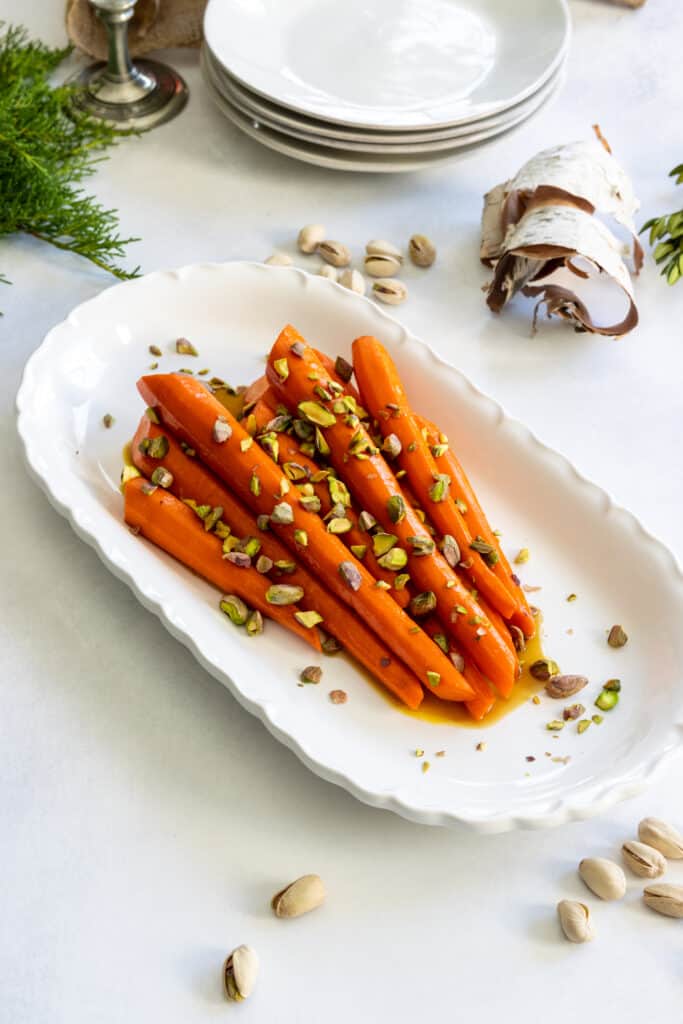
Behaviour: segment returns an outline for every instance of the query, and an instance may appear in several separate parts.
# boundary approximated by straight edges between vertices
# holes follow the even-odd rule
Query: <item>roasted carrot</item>
[[[251,567],[241,568],[223,559],[220,540],[214,535],[204,530],[202,523],[188,506],[161,487],[154,487],[142,477],[136,477],[126,484],[124,495],[125,503],[124,514],[126,523],[148,539],[227,594],[236,595],[252,608],[273,619],[305,641],[318,652],[322,650],[317,630],[306,629],[296,620],[297,604],[277,605],[268,601],[267,595],[272,582]]]
[[[510,618],[516,608],[516,602],[476,548],[477,540],[470,534],[463,516],[450,496],[450,477],[438,473],[434,456],[417,424],[396,368],[387,351],[375,337],[361,336],[353,342],[354,367],[362,401],[378,424],[383,437],[398,438],[396,461],[405,472],[414,491],[440,534],[453,536],[460,550],[461,564],[485,599],[505,618]],[[498,559],[498,554],[494,552],[488,557]]]
[[[503,639],[485,616],[482,609],[442,555],[434,550],[432,538],[411,506],[406,502],[396,479],[357,416],[350,412],[336,412],[338,399],[325,397],[324,383],[330,379],[312,350],[293,327],[288,326],[281,333],[271,351],[267,367],[267,375],[276,393],[289,408],[317,423],[330,449],[330,460],[358,500],[375,518],[386,532],[401,541],[411,577],[418,587],[436,600],[437,612],[447,630],[453,632],[460,645],[503,695],[510,694],[518,667]]]
[[[196,379],[184,375],[164,374],[143,377],[137,385],[148,406],[152,407],[167,427],[195,449],[203,460],[256,514],[269,516],[271,526],[303,563],[327,585],[329,589],[358,612],[361,618],[415,674],[421,682],[443,699],[462,700],[474,696],[471,687],[445,656],[418,627],[416,632],[411,620],[376,583],[370,573],[352,555],[316,514],[305,510],[299,493],[279,467],[253,440],[240,424]]]
[[[481,537],[495,549],[499,560],[493,565],[493,570],[506,587],[517,603],[517,608],[511,618],[511,622],[523,631],[528,638],[535,634],[535,622],[524,594],[503,551],[498,538],[491,528],[474,490],[463,468],[450,445],[447,450],[436,457],[437,469],[451,478],[451,493],[454,499],[459,500],[463,509],[463,516],[472,535]],[[439,431],[435,425],[418,414],[416,418],[419,428],[427,430],[429,443],[433,445],[438,443]]]
[[[495,704],[496,697],[490,684],[481,673],[472,660],[462,658],[463,666],[462,671],[464,676],[470,684],[476,696],[464,703],[470,715],[476,720],[482,720]],[[428,634],[434,639],[440,636],[440,646],[444,641],[443,626],[436,616],[431,615],[425,621],[423,627]],[[450,642],[449,649],[449,657],[453,657],[460,653]]]
[[[288,476],[293,479],[301,473],[298,483],[310,483],[320,503],[320,509],[323,516],[328,515],[334,505],[330,489],[335,486],[328,477],[321,479],[321,467],[302,451],[298,439],[284,433],[278,435],[278,441],[280,462]],[[372,538],[358,526],[359,509],[352,502],[344,515],[351,524],[350,529],[340,535],[346,546],[360,559],[375,578],[392,586],[396,575],[381,566],[372,549]],[[258,430],[268,427],[276,415],[277,396],[272,391],[263,394],[251,410]],[[399,590],[391,589],[390,594],[401,607],[406,608],[412,595],[408,587]],[[346,501],[348,492],[340,492]],[[366,552],[362,555],[358,552],[364,548]]]
[[[272,564],[269,574],[277,578],[279,565],[292,562],[290,550],[270,531],[260,530],[255,518],[234,495],[195,457],[188,456],[170,432],[153,422],[145,415],[141,420],[131,445],[133,462],[147,476],[151,476],[160,462],[145,453],[145,441],[165,436],[168,448],[163,458],[163,466],[172,476],[170,491],[180,499],[192,499],[198,504],[221,509],[221,521],[227,524],[234,535],[240,538],[256,537],[260,544],[260,554],[269,559]],[[304,595],[298,604],[301,609],[316,611],[323,618],[321,625],[337,639],[343,647],[371,672],[378,681],[411,708],[416,708],[422,701],[423,691],[417,679],[349,608],[331,593],[302,565],[298,565],[284,576],[279,572],[282,581],[303,588]]]

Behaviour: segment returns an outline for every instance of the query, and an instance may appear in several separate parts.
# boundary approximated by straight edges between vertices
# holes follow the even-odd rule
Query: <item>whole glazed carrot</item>
[[[214,535],[204,530],[202,523],[189,507],[161,487],[155,487],[141,476],[126,482],[124,493],[124,515],[126,523],[148,539],[227,594],[236,595],[249,606],[276,621],[310,645],[317,652],[321,651],[320,639],[316,630],[305,629],[294,617],[298,610],[297,604],[279,605],[269,602],[267,595],[272,585],[271,581],[251,567],[239,567],[223,559],[220,540]]]
[[[145,453],[146,440],[165,437],[168,447],[162,461],[163,466],[171,475],[170,491],[181,500],[190,499],[199,504],[221,509],[220,519],[228,525],[232,533],[240,538],[255,537],[260,543],[260,554],[272,563],[271,568],[263,571],[289,584],[301,587],[304,593],[298,604],[301,609],[317,611],[322,618],[322,626],[337,639],[341,645],[372,673],[375,678],[410,708],[417,709],[423,698],[423,691],[417,679],[349,608],[332,594],[301,564],[277,577],[277,566],[292,562],[290,550],[270,531],[261,531],[252,513],[195,457],[189,457],[171,433],[143,415],[131,445],[132,458],[137,468],[150,478],[161,462]]]
[[[414,673],[423,685],[433,690],[441,699],[464,700],[473,697],[472,689],[449,660],[413,622],[376,584],[374,578],[352,555],[316,514],[305,510],[299,494],[282,471],[224,407],[197,380],[185,375],[162,374],[142,377],[137,386],[147,405],[153,408],[165,426],[196,450],[204,462],[258,515],[269,515],[271,527],[313,574],[317,574],[336,595],[357,611],[361,618]]]
[[[327,394],[324,384],[329,378],[312,349],[292,326],[287,326],[280,334],[271,351],[267,366],[267,375],[276,393],[289,408],[310,419],[320,428],[330,449],[330,460],[356,497],[375,518],[386,533],[397,537],[403,544],[411,577],[425,595],[425,605],[436,601],[436,611],[448,632],[452,632],[464,651],[505,696],[510,694],[519,668],[504,640],[485,616],[482,609],[442,555],[434,549],[434,542],[414,510],[404,500],[400,486],[386,462],[380,455],[358,417],[348,412],[335,412],[339,399]]]
[[[463,667],[461,671],[474,690],[475,696],[464,703],[471,717],[478,721],[484,718],[495,704],[496,698],[491,686],[471,659],[462,658]],[[443,627],[439,620],[436,616],[431,615],[425,620],[423,628],[434,639],[438,637],[441,645],[446,638],[443,633]],[[449,644],[449,656],[453,658],[458,654],[457,649]]]
[[[330,483],[328,478],[315,480],[320,476],[320,467],[306,454],[301,451],[300,444],[297,439],[287,434],[280,434],[278,438],[280,463],[291,478],[295,472],[303,471],[306,475],[301,482],[313,481],[311,485],[319,501],[322,515],[327,515],[333,506],[330,488],[338,485]],[[358,509],[352,501],[347,511],[345,517],[352,526],[340,536],[344,543],[361,560],[374,577],[392,585],[396,575],[381,566],[372,549],[372,538],[358,526]],[[259,398],[251,411],[258,429],[266,427],[276,415],[277,398],[271,389]],[[396,602],[404,609],[408,604],[412,595],[407,587],[398,591],[394,589],[390,591]],[[352,500],[344,488],[342,494],[346,500]],[[365,548],[364,554],[359,553]]]
[[[517,607],[510,621],[524,632],[526,638],[534,635],[536,626],[525,595],[520,586],[503,551],[498,538],[491,528],[474,490],[463,468],[450,445],[447,450],[437,456],[435,461],[439,472],[448,474],[451,479],[451,494],[464,505],[463,516],[472,534],[481,536],[497,552],[498,560],[493,566],[493,570],[506,587],[517,603]],[[438,443],[439,431],[435,425],[420,415],[415,415],[418,426],[428,432],[427,439],[432,446]]]
[[[477,588],[490,604],[505,619],[509,619],[517,607],[517,603],[486,562],[476,545],[491,548],[481,537],[473,538],[462,515],[450,495],[450,477],[446,474],[439,474],[434,456],[441,448],[430,449],[417,423],[395,365],[386,350],[376,338],[362,335],[353,342],[353,360],[362,402],[377,421],[383,438],[396,439],[396,461],[405,472],[412,487],[439,533],[454,537],[460,551],[461,562]],[[500,559],[494,549],[488,556],[492,562]]]

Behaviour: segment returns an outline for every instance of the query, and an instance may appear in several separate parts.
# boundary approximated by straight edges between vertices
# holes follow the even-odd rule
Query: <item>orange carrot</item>
[[[164,374],[143,377],[137,385],[148,406],[152,406],[165,425],[196,450],[206,464],[258,515],[268,515],[273,529],[307,567],[322,580],[331,591],[357,611],[361,618],[417,676],[419,680],[443,699],[461,700],[473,697],[472,689],[448,659],[419,628],[414,632],[414,624],[384,591],[377,588],[375,579],[352,555],[316,514],[305,510],[300,495],[281,470],[234,418],[196,379],[184,375]]]
[[[464,676],[470,684],[475,693],[475,697],[465,702],[465,706],[472,717],[476,720],[482,720],[495,704],[496,698],[491,686],[473,662],[462,657],[462,671]],[[430,616],[425,620],[423,628],[434,639],[441,634],[441,644],[444,640],[443,627],[436,616]],[[449,657],[454,658],[460,653],[449,643]]]
[[[189,457],[169,431],[154,423],[145,415],[141,420],[131,446],[133,462],[147,476],[151,476],[160,462],[144,452],[145,440],[166,436],[168,451],[163,457],[163,467],[173,475],[170,489],[179,499],[192,499],[198,504],[222,509],[220,520],[227,524],[234,535],[241,538],[254,537],[260,542],[260,553],[272,562],[271,577],[278,574],[277,566],[287,562],[293,565],[289,549],[270,531],[260,530],[255,518],[242,504],[196,457]],[[297,604],[304,610],[317,611],[323,620],[322,625],[392,693],[413,709],[420,705],[424,693],[416,678],[393,655],[347,606],[329,593],[305,567],[297,565],[295,569],[279,575],[283,582],[302,587],[305,594]]]
[[[486,617],[483,611],[441,554],[432,551],[434,542],[415,512],[405,501],[399,485],[385,460],[381,457],[358,417],[349,412],[337,411],[339,398],[325,397],[325,382],[330,380],[313,352],[293,327],[289,326],[282,331],[271,351],[266,373],[277,395],[292,409],[298,408],[299,414],[317,421],[330,450],[330,460],[357,498],[387,532],[403,543],[408,562],[408,571],[416,584],[425,594],[434,595],[438,614],[447,630],[452,632],[466,653],[492,681],[503,695],[509,694],[514,683],[517,665],[504,641]]]
[[[462,515],[450,495],[450,478],[446,475],[439,475],[434,457],[417,424],[396,368],[385,348],[374,337],[364,336],[356,339],[353,344],[354,366],[361,394],[361,400],[378,423],[383,438],[398,438],[396,461],[406,473],[410,483],[439,533],[452,536],[460,549],[460,565],[465,568],[477,588],[491,605],[505,618],[510,618],[517,604],[474,545],[478,543],[488,546],[482,539],[473,538]],[[499,560],[494,550],[488,557]]]
[[[316,630],[304,628],[296,619],[297,605],[275,605],[266,598],[272,582],[251,567],[239,567],[222,558],[221,543],[215,535],[204,530],[202,523],[189,507],[161,487],[154,487],[141,476],[127,482],[125,489],[125,520],[128,525],[227,594],[235,595],[252,608],[273,619],[308,643],[317,652],[321,651],[320,639]]]
[[[437,456],[436,460],[438,471],[448,474],[451,479],[451,492],[453,497],[464,505],[463,516],[472,534],[480,536],[493,547],[498,555],[498,560],[493,567],[494,572],[504,584],[517,603],[517,608],[511,619],[512,623],[522,630],[526,637],[534,636],[536,626],[525,596],[502,549],[498,538],[491,528],[469,480],[454,451],[450,447],[442,454]],[[438,443],[439,432],[435,424],[416,414],[417,426],[428,431],[428,438],[430,445]]]

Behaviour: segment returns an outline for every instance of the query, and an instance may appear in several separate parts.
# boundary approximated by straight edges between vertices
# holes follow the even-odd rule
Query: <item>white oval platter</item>
[[[670,552],[600,488],[581,477],[567,460],[547,447],[429,348],[367,299],[299,270],[248,263],[195,265],[116,285],[78,308],[50,332],[28,362],[18,396],[18,427],[30,470],[56,508],[103,561],[229,691],[316,774],[347,789],[360,800],[428,825],[466,824],[482,832],[549,826],[602,813],[618,800],[638,793],[681,746],[683,691],[683,576]],[[325,658],[322,685],[298,687],[298,672],[311,661],[310,650],[270,622],[263,637],[249,639],[219,612],[216,591],[125,528],[118,485],[122,446],[131,437],[143,408],[135,390],[136,379],[149,369],[149,344],[161,346],[160,370],[180,369],[189,359],[172,353],[174,338],[189,336],[200,350],[200,363],[232,383],[248,382],[262,373],[265,355],[281,327],[288,321],[329,354],[346,353],[354,336],[373,333],[387,345],[405,379],[415,407],[428,413],[450,437],[511,553],[523,545],[533,549],[533,561],[519,570],[526,581],[543,588],[531,598],[544,609],[546,648],[565,670],[585,673],[593,682],[580,698],[590,707],[604,678],[619,676],[624,684],[619,706],[580,737],[572,725],[554,739],[544,726],[558,715],[558,704],[545,697],[539,706],[527,702],[493,725],[476,730],[420,720],[397,709],[343,657]],[[618,621],[633,635],[626,647],[615,651],[606,644],[606,629]],[[327,696],[334,687],[348,691],[348,703],[334,706]],[[432,767],[425,774],[414,749],[423,748]],[[101,423],[105,412],[116,418],[109,431]],[[572,605],[565,600],[571,590],[580,596]]]

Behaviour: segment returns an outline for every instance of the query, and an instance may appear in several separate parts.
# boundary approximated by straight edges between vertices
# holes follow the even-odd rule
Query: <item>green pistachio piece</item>
[[[410,536],[407,539],[412,548],[414,555],[419,556],[429,555],[433,553],[435,549],[435,543],[431,538],[423,536]]]
[[[240,598],[235,595],[225,595],[220,602],[220,608],[230,619],[235,625],[243,625],[246,623],[249,613],[247,606]]]
[[[431,446],[431,453],[434,458],[440,458],[447,452],[448,448],[448,444],[446,443],[444,444],[435,444]]]
[[[296,544],[302,547],[308,546],[308,535],[306,531],[302,529],[295,529],[293,534],[294,538]]]
[[[587,730],[591,724],[591,719],[583,719],[578,722],[577,726],[577,730],[580,735]]]
[[[412,614],[417,617],[424,616],[431,613],[437,606],[436,595],[431,591],[426,591],[416,595],[411,599],[409,607]]]
[[[281,560],[276,560],[274,563],[274,567],[282,573],[289,573],[294,572],[296,568],[296,564],[293,560],[283,559]]]
[[[320,683],[322,678],[322,669],[317,666],[308,666],[300,673],[300,681],[304,684],[312,684],[316,685]]]
[[[394,587],[396,590],[400,590],[404,589],[410,580],[410,575],[406,573],[402,574],[398,574],[394,581]]]
[[[324,428],[332,426],[336,423],[336,416],[319,403],[312,401],[305,401],[300,403],[297,408],[300,415],[309,422]]]
[[[619,679],[610,679],[603,685],[603,689],[607,691],[620,692],[621,690],[621,683]]]
[[[289,366],[286,358],[274,359],[273,366],[277,374],[281,381],[285,381],[289,375]]]
[[[362,510],[358,518],[358,527],[363,531],[368,532],[374,528],[377,524],[376,520],[368,511]]]
[[[407,563],[407,555],[404,549],[394,547],[385,554],[378,558],[378,564],[384,568],[393,571],[397,571],[404,568]]]
[[[397,524],[402,521],[406,513],[405,501],[401,495],[395,494],[388,499],[386,507],[389,518],[392,523]]]
[[[214,528],[221,518],[223,514],[223,507],[217,506],[212,509],[204,519],[204,529],[208,532],[214,529]]]
[[[194,357],[198,356],[198,352],[194,345],[186,338],[180,338],[176,340],[175,347],[177,354],[189,355]]]
[[[289,480],[294,481],[304,480],[307,476],[307,471],[303,466],[293,461],[283,463],[282,468]]]
[[[315,445],[318,452],[324,457],[328,456],[330,453],[330,448],[320,428],[316,427],[315,432]]]
[[[264,631],[264,621],[261,612],[257,610],[253,610],[249,615],[246,622],[246,631],[249,636],[254,636],[262,634]]]
[[[429,489],[429,494],[430,500],[436,503],[443,501],[446,498],[450,484],[450,477],[446,474],[434,474],[434,482]]]
[[[256,473],[252,473],[249,484],[249,487],[251,494],[257,497],[261,495],[261,483],[259,478]]]
[[[377,532],[372,537],[373,552],[375,556],[379,557],[387,553],[396,544],[398,540],[397,536],[382,532]]]
[[[256,562],[255,569],[261,574],[267,574],[273,567],[273,560],[264,555],[260,555]]]
[[[347,517],[333,517],[327,524],[327,531],[333,534],[342,534],[348,532],[353,526],[352,522]]]
[[[129,465],[125,465],[122,469],[120,478],[121,490],[125,489],[125,485],[131,480],[142,475],[135,466]]]
[[[335,360],[335,373],[345,382],[349,382],[353,374],[353,366],[341,356],[337,356]]]
[[[428,683],[432,688],[436,688],[440,683],[440,674],[436,672],[428,670],[426,673]]]
[[[304,594],[303,588],[297,585],[279,584],[273,584],[266,592],[266,599],[268,603],[282,606],[294,604],[303,598]]]
[[[294,615],[295,619],[305,628],[309,629],[323,622],[323,618],[317,611],[311,610],[309,611],[297,611]]]
[[[149,353],[153,355],[159,357],[163,355],[162,351],[160,347],[156,345],[150,345],[148,348]]]
[[[628,640],[628,636],[621,625],[613,625],[609,632],[607,641],[609,645],[614,648],[619,648],[624,646]]]
[[[619,693],[613,690],[609,691],[604,689],[603,690],[595,701],[595,705],[602,711],[608,711],[614,708],[617,704],[619,700]]]
[[[314,425],[303,419],[295,419],[292,424],[294,432],[298,439],[304,441],[310,441],[314,435]]]
[[[529,669],[531,676],[535,679],[546,682],[552,677],[560,674],[559,666],[553,660],[546,658],[541,658],[532,663]]]
[[[279,441],[277,435],[273,432],[268,432],[258,437],[258,442],[263,449],[271,458],[277,464],[279,457]]]
[[[316,513],[320,511],[321,507],[320,499],[315,495],[302,495],[300,498],[300,504],[304,509],[306,511]]]
[[[449,644],[448,639],[444,633],[438,633],[433,636],[434,643],[435,642],[445,654],[449,654]]]
[[[367,549],[367,545],[363,544],[359,545],[350,545],[350,550],[358,560],[362,560],[366,553]]]
[[[254,558],[259,552],[261,548],[261,542],[257,537],[249,536],[240,541],[238,549],[246,554],[251,558]]]
[[[560,720],[552,720],[546,724],[546,729],[549,731],[560,731],[565,727],[565,722]]]
[[[270,518],[273,523],[284,525],[291,524],[293,521],[293,511],[291,506],[286,502],[281,502],[276,504],[271,514]]]
[[[157,459],[164,458],[168,452],[169,448],[169,443],[167,438],[164,434],[160,434],[152,438],[145,438],[140,442],[139,449],[142,453],[147,455],[152,458]]]
[[[327,481],[330,497],[333,504],[340,504],[348,508],[351,504],[351,498],[348,490],[344,482],[333,476],[329,476]]]
[[[374,584],[374,588],[382,590],[391,590],[391,585],[384,580],[378,579]]]
[[[460,549],[454,537],[449,534],[445,534],[442,539],[441,546],[442,553],[445,559],[451,568],[455,568],[458,564],[460,560]]]
[[[331,393],[324,387],[320,384],[316,384],[313,390],[315,395],[323,401],[331,401],[332,397]]]
[[[222,540],[223,540],[231,535],[230,527],[226,523],[219,519],[216,523],[214,527],[214,533]]]

